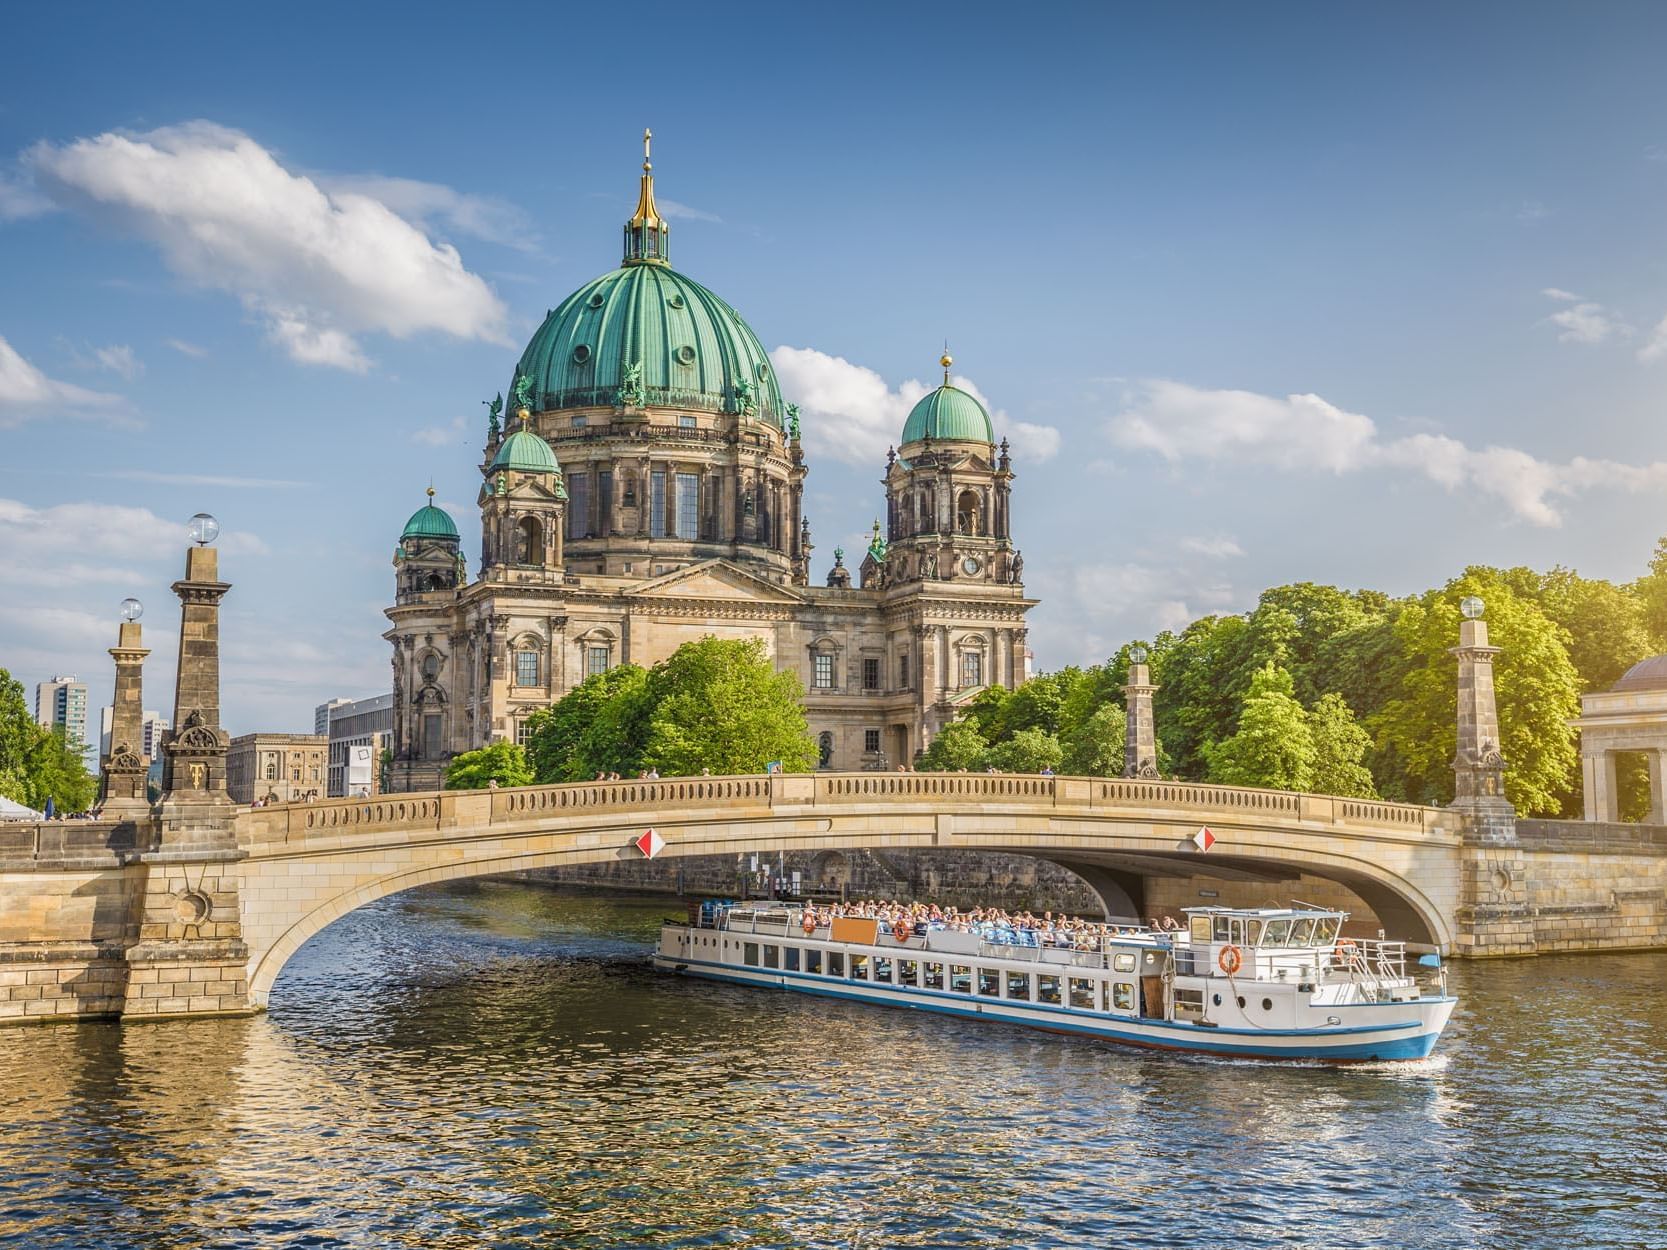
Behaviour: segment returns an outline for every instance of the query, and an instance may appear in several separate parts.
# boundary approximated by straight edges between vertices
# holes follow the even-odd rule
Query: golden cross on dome
[[[643,137],[644,151],[644,161],[643,168],[644,172],[651,172],[652,168],[650,157],[651,154],[650,149],[652,134],[651,129],[645,128]]]

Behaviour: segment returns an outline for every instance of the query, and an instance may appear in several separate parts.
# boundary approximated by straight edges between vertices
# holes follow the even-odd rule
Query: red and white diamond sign
[[[665,843],[663,838],[653,829],[649,829],[635,840],[634,844],[645,857],[651,859],[655,857],[664,849]]]
[[[1192,839],[1200,851],[1207,851],[1211,849],[1217,840],[1212,831],[1207,827],[1203,827],[1195,833]]]

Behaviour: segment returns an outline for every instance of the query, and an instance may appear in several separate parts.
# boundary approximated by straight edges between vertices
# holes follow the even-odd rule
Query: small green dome
[[[777,379],[762,342],[733,308],[705,287],[662,263],[629,263],[582,286],[551,312],[532,338],[517,365],[516,376],[530,378],[530,402],[536,411],[616,405],[630,365],[640,365],[633,405],[735,413],[750,406],[753,417],[782,428],[785,411]]]
[[[546,440],[529,430],[521,429],[509,435],[501,445],[490,467],[492,471],[505,469],[533,473],[559,473],[560,469],[553,451]]]
[[[400,541],[415,538],[459,540],[459,532],[452,518],[443,510],[430,502],[412,514],[406,523]],[[432,501],[432,488],[429,492]]]
[[[990,417],[978,400],[971,395],[945,382],[942,386],[921,399],[910,412],[903,429],[900,446],[928,438],[943,440],[970,441],[994,443],[993,428]]]

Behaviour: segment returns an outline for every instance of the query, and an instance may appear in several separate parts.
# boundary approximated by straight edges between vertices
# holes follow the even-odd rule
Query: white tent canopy
[[[31,809],[0,794],[0,820],[39,820],[44,818],[43,813]]]

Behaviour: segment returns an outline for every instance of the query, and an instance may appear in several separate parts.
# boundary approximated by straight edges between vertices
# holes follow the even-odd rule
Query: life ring
[[[813,934],[818,926],[813,916],[806,914],[803,919],[802,926],[803,932],[807,935]]]
[[[1353,957],[1357,949],[1357,944],[1352,938],[1342,937],[1337,940],[1333,953],[1333,960],[1345,961]]]
[[[908,920],[899,920],[892,925],[892,934],[899,943],[907,942],[912,935],[912,928]]]
[[[1227,945],[1222,948],[1218,955],[1218,965],[1222,972],[1230,977],[1236,974],[1242,966],[1242,956],[1238,947],[1234,945]]]

